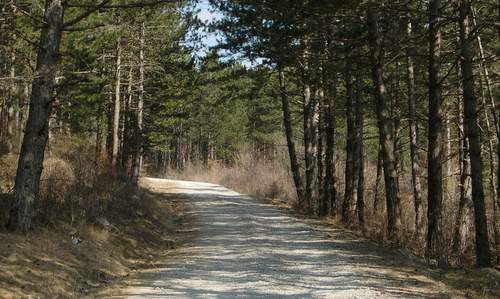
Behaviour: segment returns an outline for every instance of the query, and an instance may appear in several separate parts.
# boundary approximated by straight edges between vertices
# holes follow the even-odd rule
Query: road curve
[[[450,298],[444,285],[420,273],[419,266],[405,261],[404,257],[361,240],[342,230],[319,228],[287,214],[281,210],[251,197],[244,196],[220,186],[206,183],[152,179],[145,179],[146,184],[157,192],[186,194],[192,206],[194,236],[181,250],[181,254],[174,258],[161,269],[142,273],[133,278],[116,298],[343,298]]]

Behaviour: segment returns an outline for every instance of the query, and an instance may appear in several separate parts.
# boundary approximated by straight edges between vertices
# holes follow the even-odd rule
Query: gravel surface
[[[186,194],[191,204],[194,223],[185,233],[193,235],[181,249],[179,254],[166,264],[164,268],[144,272],[131,279],[119,298],[343,298],[450,298],[443,284],[423,275],[419,265],[406,260],[404,256],[364,241],[343,230],[321,228],[289,215],[283,211],[256,199],[244,196],[220,186],[206,183],[152,179],[146,179],[146,183],[157,192]]]

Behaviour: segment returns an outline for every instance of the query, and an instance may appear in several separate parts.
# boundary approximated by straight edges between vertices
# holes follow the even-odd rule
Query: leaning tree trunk
[[[304,200],[304,188],[300,172],[300,167],[296,153],[295,142],[293,132],[293,126],[291,116],[287,87],[284,72],[281,66],[279,66],[279,74],[280,92],[282,103],[283,116],[285,129],[285,133],[287,141],[287,145],[289,156],[291,169],[296,191],[299,204],[303,204]]]
[[[439,15],[441,7],[441,0],[431,0],[429,6],[430,23],[429,32],[429,110],[428,125],[429,129],[428,138],[428,213],[427,211],[428,223],[427,238],[426,247],[427,257],[431,257],[434,244],[437,251],[438,265],[442,267],[447,267],[447,262],[444,251],[444,243],[442,231],[443,181],[443,171],[442,167],[443,157],[443,121],[442,86],[442,79],[440,75],[441,65],[441,40],[440,19]]]
[[[470,36],[470,5],[469,1],[460,0],[460,40],[461,64],[465,121],[466,135],[469,141],[469,148],[472,188],[472,197],[474,208],[477,265],[480,267],[487,267],[491,266],[491,257],[489,245],[483,184],[483,165],[481,155],[481,144],[479,127],[477,121],[477,100],[474,91],[474,84],[473,67],[474,51],[473,42]]]
[[[372,67],[372,73],[376,102],[379,133],[379,141],[381,146],[381,150],[385,185],[388,224],[387,231],[389,240],[399,243],[401,235],[401,205],[394,152],[394,140],[392,124],[387,106],[387,93],[383,78],[382,52],[382,39],[379,30],[378,20],[379,14],[373,3],[367,10],[370,50],[370,56]]]
[[[15,200],[11,209],[8,228],[12,230],[19,230],[28,231],[32,226],[35,202],[38,195],[40,179],[43,167],[44,153],[48,137],[49,118],[52,108],[53,90],[56,78],[56,67],[58,62],[60,41],[62,37],[64,11],[61,0],[54,0],[47,3],[44,16],[44,23],[40,37],[39,51],[37,55],[36,76],[33,82],[29,113],[19,159],[15,183]]]

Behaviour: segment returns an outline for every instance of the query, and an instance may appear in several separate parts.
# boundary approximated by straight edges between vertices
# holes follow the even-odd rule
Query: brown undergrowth
[[[184,206],[182,201],[130,185],[125,179],[109,175],[104,162],[93,159],[92,152],[77,140],[53,145],[52,155],[46,159],[42,177],[41,194],[36,206],[37,214],[33,230],[26,234],[9,232],[4,229],[12,196],[8,191],[12,188],[13,170],[12,161],[17,161],[14,156],[0,157],[0,163],[8,167],[1,167],[2,193],[0,200],[0,241],[0,298],[80,298],[94,293],[134,271],[142,267],[146,267],[166,254],[176,245],[177,229],[184,220]]]

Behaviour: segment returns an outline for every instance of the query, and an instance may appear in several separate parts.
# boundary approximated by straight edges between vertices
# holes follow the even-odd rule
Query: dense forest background
[[[361,1],[211,0],[211,6],[221,17],[206,25],[196,18],[196,1],[120,1],[2,0],[0,20],[0,192],[9,194],[8,213],[2,218],[11,230],[26,230],[53,222],[55,218],[73,222],[102,215],[109,203],[84,194],[102,186],[104,178],[137,184],[140,175],[170,176],[217,181],[250,194],[293,202],[299,211],[312,215],[334,217],[343,223],[385,243],[404,247],[442,267],[468,265],[491,266],[499,262],[500,251],[500,155],[499,64],[500,38],[498,1],[440,0]],[[203,55],[195,55],[203,30],[218,32],[220,43]]]

